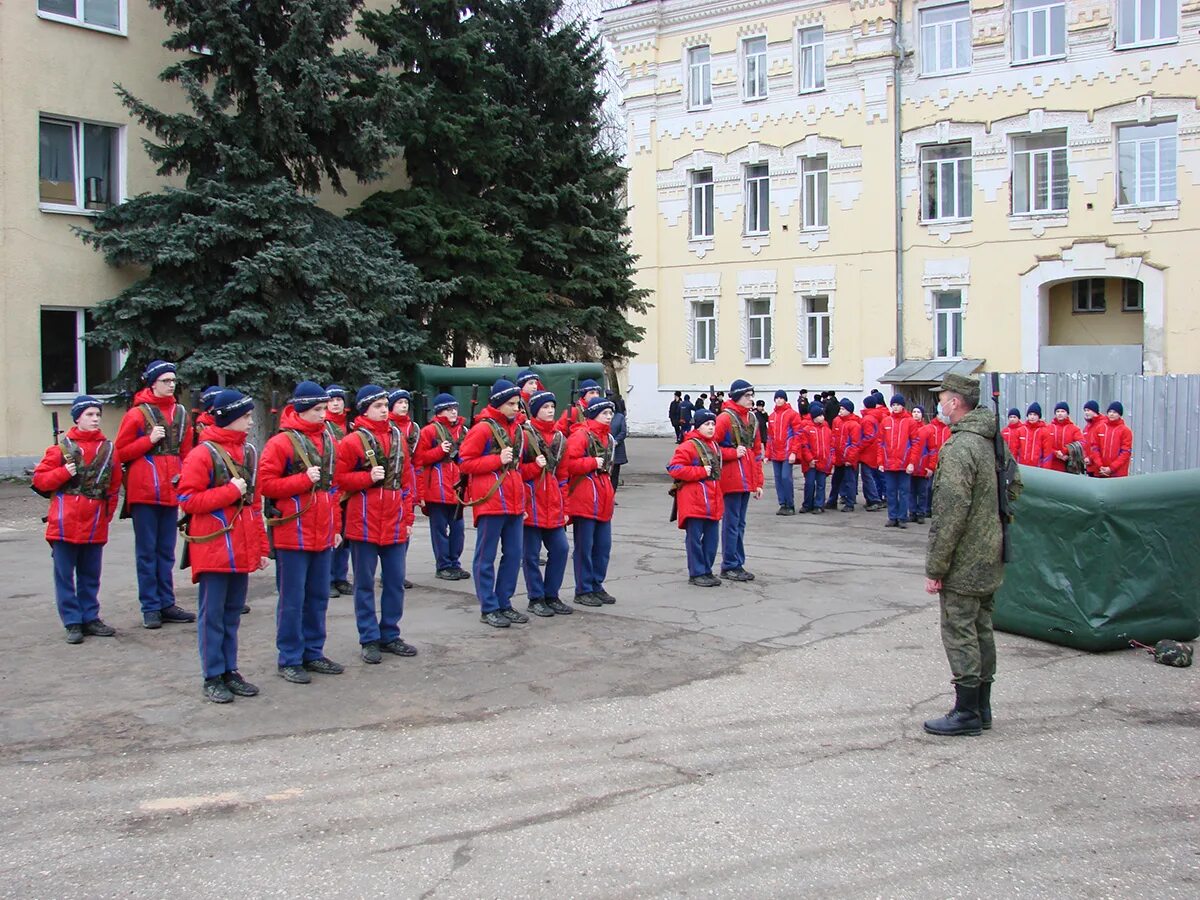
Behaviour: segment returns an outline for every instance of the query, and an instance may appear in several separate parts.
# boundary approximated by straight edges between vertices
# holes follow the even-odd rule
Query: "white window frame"
[[[930,77],[969,72],[972,66],[970,2],[957,2],[926,6],[918,10],[918,40],[921,51],[920,75]],[[965,18],[957,18],[946,21],[926,22],[929,17],[953,8],[958,8],[966,13]],[[941,65],[941,52],[942,40],[948,36],[952,40],[954,61],[946,68]],[[966,45],[966,60],[959,59],[958,45],[960,28],[965,29]],[[932,35],[934,52],[927,52],[927,39]]]
[[[971,220],[973,215],[973,145],[970,140],[949,142],[945,144],[931,144],[922,146],[919,151],[920,219],[921,223],[965,222]],[[937,198],[937,216],[925,219],[927,204],[926,166],[934,167],[934,191]],[[954,187],[954,210],[952,215],[947,215],[942,203],[942,184],[945,177],[950,177]],[[950,147],[966,147],[966,155],[942,159],[925,160],[926,152]],[[965,165],[971,167],[965,204],[959,188],[959,167]]]
[[[717,304],[715,299],[710,298],[691,300],[693,344],[692,362],[715,362],[717,351]],[[709,352],[707,356],[702,354],[702,333],[706,333]],[[700,308],[705,305],[712,306],[712,314],[708,316],[700,316]]]
[[[824,29],[823,25],[798,28],[797,33],[797,58],[798,92],[802,94],[819,92],[825,90],[826,80]]]
[[[1069,169],[1067,135],[1065,130],[1055,130],[1036,135],[1032,134],[1013,135],[1011,146],[1011,211],[1014,216],[1037,215],[1066,215],[1069,207]],[[1025,140],[1058,135],[1062,136],[1062,147],[1023,149],[1020,143]],[[1037,174],[1039,166],[1044,166],[1046,174],[1045,206],[1037,206]],[[1024,159],[1024,184],[1027,208],[1018,210],[1017,205],[1020,162]],[[1056,207],[1055,181],[1061,167],[1061,180],[1067,187],[1061,199],[1062,205]]]
[[[44,212],[75,215],[96,216],[103,210],[90,210],[86,205],[84,175],[84,140],[83,125],[100,126],[115,129],[117,183],[115,187],[115,197],[109,206],[119,205],[126,197],[126,127],[100,121],[48,114],[39,114],[38,135],[40,141],[42,123],[71,127],[73,132],[74,182],[74,194],[79,203],[71,204],[41,201],[39,188],[38,209]]]
[[[712,166],[689,171],[689,240],[713,240],[715,233],[715,175]],[[699,176],[707,172],[707,181],[698,181]]]
[[[1078,279],[1072,283],[1072,314],[1105,314],[1107,310],[1106,287],[1106,279],[1101,277]],[[1096,305],[1095,287],[1099,285],[1099,306]],[[1087,289],[1086,299],[1082,288],[1086,285]]]
[[[1178,170],[1178,120],[1161,120],[1156,122],[1118,124],[1116,130],[1116,208],[1157,207],[1175,205],[1179,199]],[[1148,199],[1142,195],[1142,150],[1144,145],[1155,144],[1155,175],[1154,196]],[[1121,148],[1132,145],[1134,169],[1131,174],[1133,194],[1132,202],[1121,203],[1122,174],[1121,159]],[[1171,124],[1173,132],[1170,136],[1150,137],[1122,137],[1122,133],[1131,133],[1137,130]],[[1163,174],[1168,168],[1164,163],[1163,156],[1168,140],[1170,144],[1170,157],[1174,162],[1172,169],[1172,196],[1165,196]]]
[[[745,209],[743,234],[747,236],[770,234],[770,171],[769,162],[747,163],[743,170],[743,198]],[[751,202],[752,192],[757,192],[756,202],[754,206],[758,213],[756,220],[752,223],[751,218],[752,207]],[[751,168],[762,166],[766,174],[751,176]]]
[[[709,109],[712,105],[712,71],[711,48],[708,44],[688,48],[687,55],[688,77],[688,110]],[[701,51],[707,52],[708,58],[702,62],[695,62],[694,57]],[[695,96],[698,86],[701,93],[700,97]],[[703,93],[707,94],[706,98]]]
[[[932,301],[934,325],[933,359],[963,359],[965,298],[963,288],[946,288],[932,291]],[[940,308],[938,304],[940,296],[958,294],[958,308]],[[939,350],[943,333],[946,339],[946,354],[940,354]],[[956,345],[954,323],[955,318],[958,322],[958,340]]]
[[[39,322],[39,341],[38,345],[39,367],[39,384],[42,377],[41,368],[41,354],[44,338],[40,330],[40,318],[42,312],[72,312],[76,314],[75,332],[76,336],[76,358],[77,390],[69,392],[40,392],[41,400],[44,405],[58,405],[71,403],[78,394],[88,393],[100,400],[107,400],[116,395],[94,393],[86,382],[87,373],[86,358],[86,345],[83,338],[86,333],[86,314],[92,308],[54,305],[43,305],[38,308]],[[126,362],[128,354],[125,349],[113,351],[114,375],[119,372]]]
[[[1115,26],[1114,45],[1116,49],[1130,49],[1179,42],[1181,3],[1177,0],[1115,0]],[[1143,10],[1148,6],[1155,12],[1156,34],[1150,38],[1141,33]],[[1161,36],[1162,11],[1172,9],[1174,17],[1174,34]],[[1128,16],[1132,22],[1133,36],[1126,40],[1122,40],[1123,26]]]
[[[1144,285],[1139,279],[1122,279],[1122,301],[1121,308],[1122,312],[1144,313]],[[1135,299],[1131,303],[1131,293]]]
[[[742,96],[744,101],[757,101],[767,99],[769,91],[769,64],[768,59],[769,43],[765,34],[746,36],[740,43],[742,62],[741,70]],[[762,53],[749,51],[750,44],[761,40],[763,45]],[[761,94],[757,91],[761,86]],[[753,86],[754,92],[750,92]]]
[[[1061,59],[1067,57],[1066,0],[1013,0],[1011,19],[1012,41],[1012,63],[1019,65]],[[1028,55],[1018,56],[1018,35],[1024,33]],[[1035,40],[1039,33],[1045,43],[1045,52],[1038,54],[1034,53]],[[1057,51],[1053,49],[1056,25],[1062,29],[1060,38],[1062,49]]]
[[[829,363],[832,344],[832,302],[829,294],[808,294],[801,297],[804,326],[804,363],[812,364]],[[815,300],[823,300],[827,306],[824,312],[810,310],[810,303]],[[812,355],[810,351],[815,329],[816,335],[816,347],[819,355]],[[824,348],[824,355],[819,354]]]
[[[828,154],[819,154],[800,158],[799,168],[801,175],[801,230],[807,232],[815,231],[822,232],[828,231],[829,167]],[[816,202],[810,218],[809,199],[816,196]],[[822,167],[809,169],[809,164],[819,165],[821,161],[825,162]]]
[[[744,298],[746,323],[746,363],[751,364],[771,364],[774,345],[774,297],[753,296]],[[765,333],[760,333],[758,340],[760,351],[764,350],[767,352],[755,355],[754,350],[756,339],[754,335],[755,322],[765,322],[767,326]],[[767,313],[752,313],[755,303],[766,303]]]
[[[75,0],[76,15],[72,16],[67,16],[37,9],[37,16],[43,19],[82,28],[120,36],[128,36],[127,0],[118,0],[118,27],[114,28],[87,22],[84,17],[86,0]]]

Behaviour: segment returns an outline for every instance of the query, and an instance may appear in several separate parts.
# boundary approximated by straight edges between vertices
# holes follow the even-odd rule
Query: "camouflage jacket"
[[[944,590],[972,596],[989,596],[999,588],[1003,579],[1003,564],[1001,560],[1002,535],[998,504],[994,439],[996,424],[994,414],[982,407],[971,411],[951,427],[951,435],[942,447],[932,487],[932,518],[926,558],[927,578],[942,580]]]

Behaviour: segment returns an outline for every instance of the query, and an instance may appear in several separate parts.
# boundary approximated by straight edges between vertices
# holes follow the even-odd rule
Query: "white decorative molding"
[[[933,297],[934,291],[960,290],[962,294],[962,310],[965,319],[967,303],[967,290],[970,284],[970,257],[957,257],[926,260],[922,278],[925,310],[927,320],[933,320],[935,310]]]
[[[775,269],[764,269],[758,270],[747,269],[738,271],[738,281],[737,290],[739,310],[739,336],[746,365],[768,365],[773,361],[777,331],[775,325],[777,317],[776,312],[777,274]],[[752,361],[749,357],[748,322],[748,302],[757,299],[768,299],[772,328],[772,359]]]
[[[708,271],[706,272],[689,272],[684,274],[683,294],[684,312],[686,325],[685,344],[688,359],[690,363],[699,365],[714,363],[719,351],[720,313],[720,271]],[[714,360],[695,360],[695,325],[694,304],[699,302],[712,302],[714,307]]]
[[[835,265],[796,267],[793,273],[793,295],[795,304],[796,326],[796,346],[804,361],[804,365],[829,365],[832,358],[836,336],[833,326],[837,289],[837,269]],[[811,360],[807,357],[807,318],[805,310],[805,299],[813,296],[824,296],[828,298],[828,306],[830,326],[829,358],[825,359]]]
[[[1048,228],[1059,228],[1069,226],[1069,216],[1065,212],[1025,215],[1021,214],[1008,216],[1009,230],[1016,231],[1029,230],[1034,238],[1042,237]]]

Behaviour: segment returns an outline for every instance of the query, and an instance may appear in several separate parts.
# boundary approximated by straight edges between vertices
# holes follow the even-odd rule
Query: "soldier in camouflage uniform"
[[[925,731],[938,735],[978,735],[991,725],[990,692],[997,664],[992,624],[993,596],[1003,580],[1002,531],[999,512],[995,441],[997,417],[985,408],[978,407],[980,388],[976,379],[952,374],[946,376],[939,389],[939,408],[950,424],[951,435],[942,447],[932,489],[932,522],[926,558],[926,591],[940,594],[942,639],[952,672],[956,693],[956,704],[944,717],[924,722]]]

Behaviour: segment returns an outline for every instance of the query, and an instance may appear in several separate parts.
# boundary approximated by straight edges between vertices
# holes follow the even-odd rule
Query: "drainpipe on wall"
[[[901,68],[903,57],[901,34],[903,19],[903,0],[896,0],[895,9],[896,18],[893,31],[893,96],[894,104],[893,115],[894,155],[895,233],[896,321],[896,366],[905,359],[904,344],[904,300],[903,199],[901,181],[902,170],[901,159],[902,136],[901,115]]]

